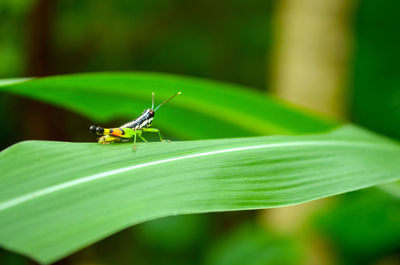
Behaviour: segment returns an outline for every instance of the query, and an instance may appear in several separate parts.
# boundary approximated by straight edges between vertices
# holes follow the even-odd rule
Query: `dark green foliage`
[[[336,202],[324,211],[316,221],[317,226],[337,247],[338,255],[344,264],[376,264],[378,258],[400,252],[400,208],[399,199],[377,190],[370,190],[352,193],[338,198]]]
[[[356,28],[356,48],[353,85],[354,89],[352,97],[352,115],[354,120],[361,125],[392,137],[400,138],[400,51],[399,47],[400,39],[399,17],[400,1],[386,1],[383,3],[373,0],[359,1],[360,7],[357,13]]]

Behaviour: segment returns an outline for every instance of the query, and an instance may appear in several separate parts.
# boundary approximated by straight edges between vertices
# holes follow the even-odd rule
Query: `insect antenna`
[[[155,93],[153,91],[152,94],[152,105],[151,109],[154,109],[154,97]]]
[[[169,98],[167,99],[159,105],[154,109],[154,112],[160,107],[172,99],[176,96],[182,93],[180,92],[177,93]]]

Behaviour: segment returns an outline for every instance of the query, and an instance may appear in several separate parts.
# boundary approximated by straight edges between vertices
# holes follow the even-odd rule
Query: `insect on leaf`
[[[42,263],[53,262],[120,230],[145,221],[169,215],[252,209],[262,209],[296,204],[400,179],[400,149],[399,144],[353,126],[347,126],[327,134],[303,136],[275,136],[162,143],[139,143],[136,152],[132,151],[132,143],[105,145],[93,143],[78,143],[35,141],[22,142],[0,152],[0,246],[29,256]]]

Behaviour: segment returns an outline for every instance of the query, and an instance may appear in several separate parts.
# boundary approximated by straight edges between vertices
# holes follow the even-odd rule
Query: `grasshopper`
[[[154,107],[154,91],[152,94],[152,107],[144,110],[140,116],[133,120],[117,128],[105,128],[98,126],[90,125],[90,131],[95,134],[99,136],[98,142],[102,144],[106,144],[118,142],[124,142],[128,141],[132,138],[134,138],[134,147],[136,150],[136,138],[138,137],[147,143],[147,140],[142,136],[143,132],[149,132],[158,133],[161,142],[165,141],[163,140],[159,129],[153,128],[148,128],[151,126],[156,110],[182,92],[179,92],[167,99],[155,108]]]

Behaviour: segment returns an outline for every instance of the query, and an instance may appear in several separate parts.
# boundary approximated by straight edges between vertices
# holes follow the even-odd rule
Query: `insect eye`
[[[90,128],[89,128],[92,133],[96,133],[96,126],[92,126],[94,125],[90,126]]]

